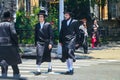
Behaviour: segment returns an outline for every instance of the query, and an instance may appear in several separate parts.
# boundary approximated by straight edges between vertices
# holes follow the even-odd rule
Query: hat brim
[[[36,15],[42,15],[47,16],[47,15],[43,13],[39,13]]]

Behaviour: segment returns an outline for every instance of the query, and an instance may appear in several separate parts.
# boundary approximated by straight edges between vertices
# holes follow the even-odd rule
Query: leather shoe
[[[68,71],[64,74],[69,75],[73,75],[74,73],[74,71],[72,70]]]
[[[48,69],[48,72],[52,72],[52,69]]]
[[[41,75],[41,72],[36,72],[33,74],[37,75]]]

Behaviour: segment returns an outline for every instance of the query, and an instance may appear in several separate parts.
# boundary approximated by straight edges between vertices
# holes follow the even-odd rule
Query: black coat
[[[53,33],[52,26],[49,24],[51,23],[45,22],[42,29],[41,28],[40,23],[36,24],[35,29],[35,43],[37,50],[37,60],[36,64],[40,64],[39,65],[43,62],[51,62],[51,53],[50,55],[51,51],[52,50],[49,50],[48,46],[49,44],[53,45]]]
[[[21,60],[18,49],[18,40],[15,28],[14,29],[14,24],[9,22],[1,22],[0,25],[0,61],[3,60],[4,60],[10,65],[15,65],[21,63]]]
[[[62,21],[62,24],[59,37],[59,42],[62,43],[62,59],[61,59],[63,63],[64,61],[65,63],[66,59],[71,58],[75,61],[75,57],[74,52],[75,48],[75,44],[78,44],[79,42],[79,35],[80,37],[79,32],[79,28],[78,30],[79,25],[77,20],[71,19],[70,24],[69,22],[69,26],[67,26],[67,21],[65,20]]]

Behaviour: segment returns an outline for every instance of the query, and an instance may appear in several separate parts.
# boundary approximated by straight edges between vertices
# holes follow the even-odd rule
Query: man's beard
[[[71,18],[69,18],[65,20],[67,20],[67,21]]]

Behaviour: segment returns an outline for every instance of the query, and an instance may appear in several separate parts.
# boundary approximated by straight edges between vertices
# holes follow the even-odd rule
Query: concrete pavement
[[[119,77],[120,71],[119,67],[120,65],[120,60],[112,60],[96,59],[89,59],[77,60],[74,64],[74,68],[75,72],[74,75],[64,75],[63,73],[67,71],[67,68],[66,63],[63,63],[59,60],[57,60],[53,59],[52,62],[52,66],[53,72],[49,73],[47,71],[48,64],[47,63],[43,63],[41,66],[41,70],[42,74],[37,76],[34,75],[34,73],[36,70],[36,63],[35,65],[36,60],[34,59],[22,59],[23,63],[19,65],[21,76],[24,79],[12,79],[8,78],[8,79],[3,78],[3,79],[0,78],[0,80],[116,80],[120,80],[120,75]],[[9,77],[12,77],[12,71],[11,67],[9,67],[8,74]]]
[[[106,45],[103,45],[100,47],[92,49],[93,48],[89,47],[89,54],[85,54],[83,53],[83,49],[81,48],[77,50],[76,49],[75,55],[76,53],[76,58],[79,59],[116,59],[120,60],[120,43],[110,43]],[[26,56],[31,58],[35,56],[36,56],[36,51],[35,47],[22,47],[22,48],[24,51],[24,56],[22,57],[26,57]],[[53,48],[52,52],[52,56],[50,57],[54,58],[58,58],[61,57],[61,54],[57,54],[56,51],[57,53],[57,48]]]
[[[61,74],[67,70],[66,63],[60,63],[62,62],[58,59],[54,59],[52,60],[53,66],[53,72],[51,73],[47,73],[47,68],[48,64],[46,63],[42,64],[41,68],[42,74],[38,76],[36,76],[32,73],[37,70],[36,69],[35,59],[23,59],[23,63],[19,65],[20,70],[21,74],[21,78],[22,77],[26,80],[120,80],[120,75],[119,77],[120,71],[120,45],[118,44],[114,44],[116,45],[106,45],[95,49],[89,48],[89,54],[83,54],[83,52],[82,48],[81,48],[75,52],[77,60],[78,61],[74,63],[74,67],[75,73],[74,75],[67,75]],[[52,53],[52,57],[54,58],[58,58],[60,55],[55,54],[57,53]],[[10,66],[9,69],[8,73],[9,72],[8,76],[11,77],[12,75],[12,70]],[[12,80],[11,78],[5,79],[0,78],[0,80]],[[23,80],[21,79],[12,79],[15,80]],[[33,50],[35,51],[35,47]],[[54,50],[56,50],[55,48]]]
[[[89,54],[84,54],[82,49],[81,47],[78,51],[77,49],[75,53],[77,60],[78,61],[74,64],[75,74],[73,75],[65,75],[61,74],[61,72],[65,72],[67,70],[66,65],[65,63],[61,63],[60,60],[56,59],[53,59],[53,73],[46,73],[48,64],[47,66],[46,62],[41,68],[42,72],[42,75],[36,76],[32,73],[37,70],[36,69],[35,60],[28,60],[30,59],[23,60],[23,64],[19,65],[22,77],[25,77],[26,79],[27,80],[120,80],[120,75],[119,77],[120,71],[119,67],[120,65],[120,44],[116,44],[111,43],[113,44],[103,45],[100,47],[93,49],[89,47]],[[26,51],[27,55],[32,53],[32,56],[35,56],[35,49],[34,47],[32,48],[31,46],[30,50],[28,47]],[[58,58],[62,56],[57,54],[56,53],[57,48],[54,48],[52,54],[52,58]],[[10,70],[9,74],[12,75],[12,71]],[[28,54],[27,52],[28,50]]]
[[[97,48],[99,49],[93,49],[89,50],[90,52],[90,54],[86,55],[92,57],[95,59],[109,59],[120,60],[120,44],[109,44],[105,46],[101,46],[104,48],[102,49]]]

